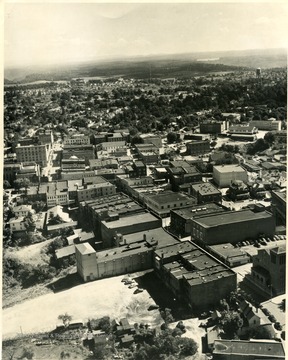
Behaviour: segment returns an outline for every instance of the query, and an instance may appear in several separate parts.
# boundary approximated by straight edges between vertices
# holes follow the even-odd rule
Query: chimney
[[[146,234],[144,232],[143,236],[143,240],[146,241]]]

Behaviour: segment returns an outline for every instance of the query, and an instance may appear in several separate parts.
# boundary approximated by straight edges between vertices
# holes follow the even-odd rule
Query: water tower
[[[259,82],[262,83],[261,70],[261,68],[257,68],[256,71],[256,77]]]

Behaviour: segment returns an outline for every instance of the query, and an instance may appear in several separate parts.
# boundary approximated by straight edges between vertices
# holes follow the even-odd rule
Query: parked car
[[[134,292],[134,294],[136,294],[140,293],[144,291],[142,288],[137,288]]]

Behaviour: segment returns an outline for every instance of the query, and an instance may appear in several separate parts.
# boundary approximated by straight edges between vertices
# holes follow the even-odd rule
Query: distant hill
[[[287,67],[287,53],[285,49],[258,49],[254,50],[215,52],[203,52],[195,53],[149,56],[128,57],[120,59],[106,60],[97,61],[86,63],[44,67],[28,67],[21,69],[5,69],[5,85],[11,81],[22,82],[31,82],[41,80],[69,80],[76,77],[110,77],[117,76],[139,78],[146,78],[150,77],[155,78],[178,77],[182,78],[200,75],[213,72],[234,71],[243,70],[243,68],[264,68]]]

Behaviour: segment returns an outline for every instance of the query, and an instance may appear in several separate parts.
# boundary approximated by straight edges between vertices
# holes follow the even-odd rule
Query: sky
[[[4,68],[23,66],[59,64],[136,56],[211,51],[280,48],[287,48],[288,1],[269,3],[262,2],[220,3],[113,3],[59,3],[43,1],[38,3],[12,2],[6,2],[4,6]]]

